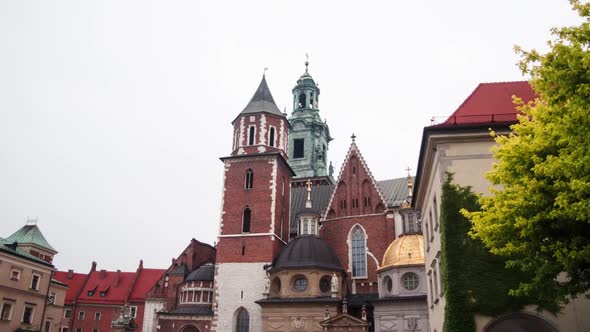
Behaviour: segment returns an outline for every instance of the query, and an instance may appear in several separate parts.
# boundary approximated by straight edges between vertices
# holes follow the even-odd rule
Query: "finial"
[[[346,296],[343,300],[342,308],[342,312],[346,314],[347,312],[348,307],[347,305],[347,301]]]
[[[264,77],[265,75],[265,74],[268,69],[268,67],[264,67],[263,74]]]
[[[353,133],[351,137],[353,144],[355,141],[356,137],[357,136]]]
[[[309,57],[308,53],[306,53],[306,60],[305,65],[306,67],[305,72],[308,73]]]
[[[409,166],[406,168],[407,174],[408,172],[408,177],[411,177],[411,173],[410,175],[411,168]]]

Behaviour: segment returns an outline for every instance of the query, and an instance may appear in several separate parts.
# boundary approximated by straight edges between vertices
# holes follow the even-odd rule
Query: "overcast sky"
[[[87,272],[94,260],[99,268],[134,270],[142,258],[146,267],[164,268],[195,238],[211,244],[217,239],[222,182],[222,158],[231,152],[232,119],[244,108],[259,84],[264,67],[268,67],[267,80],[278,106],[291,112],[291,89],[304,70],[305,53],[310,53],[310,72],[321,88],[320,115],[327,120],[333,137],[328,156],[338,172],[354,131],[357,142],[376,180],[405,176],[405,167],[416,168],[422,130],[432,116],[450,115],[480,82],[523,80],[512,46],[545,49],[550,27],[574,24],[579,21],[566,0],[434,1],[201,1],[0,1],[0,237],[6,237],[25,224],[27,216],[36,218],[46,238],[59,252],[54,261],[58,268]]]

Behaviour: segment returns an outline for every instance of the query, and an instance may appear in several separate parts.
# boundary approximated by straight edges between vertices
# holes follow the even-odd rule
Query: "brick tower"
[[[266,281],[265,265],[270,264],[277,256],[288,240],[289,230],[290,185],[293,172],[287,162],[287,148],[289,123],[286,117],[276,105],[263,76],[259,86],[249,103],[233,122],[233,144],[231,156],[221,158],[224,164],[224,171],[221,216],[216,258],[215,296],[213,330],[220,331],[261,331],[261,309],[254,301],[262,299]]]

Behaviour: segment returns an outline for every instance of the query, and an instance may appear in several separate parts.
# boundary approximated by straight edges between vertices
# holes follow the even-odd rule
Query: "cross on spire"
[[[408,177],[412,176],[411,175],[410,173],[411,169],[409,166],[406,168],[407,174],[408,172]]]
[[[308,53],[306,53],[306,60],[305,65],[306,67],[305,72],[308,73],[309,57]]]
[[[307,195],[306,208],[311,208],[311,191],[312,181],[308,178],[307,182],[305,183],[307,188]]]
[[[354,144],[356,137],[357,136],[353,133],[351,136],[352,141]]]

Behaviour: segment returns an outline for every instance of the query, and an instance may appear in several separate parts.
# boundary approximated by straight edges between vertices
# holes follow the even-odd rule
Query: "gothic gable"
[[[353,142],[348,152],[339,174],[335,189],[330,200],[329,207],[326,211],[325,215],[325,219],[331,219],[341,217],[381,213],[385,211],[387,205],[380,190],[373,177],[370,170],[355,143]]]

